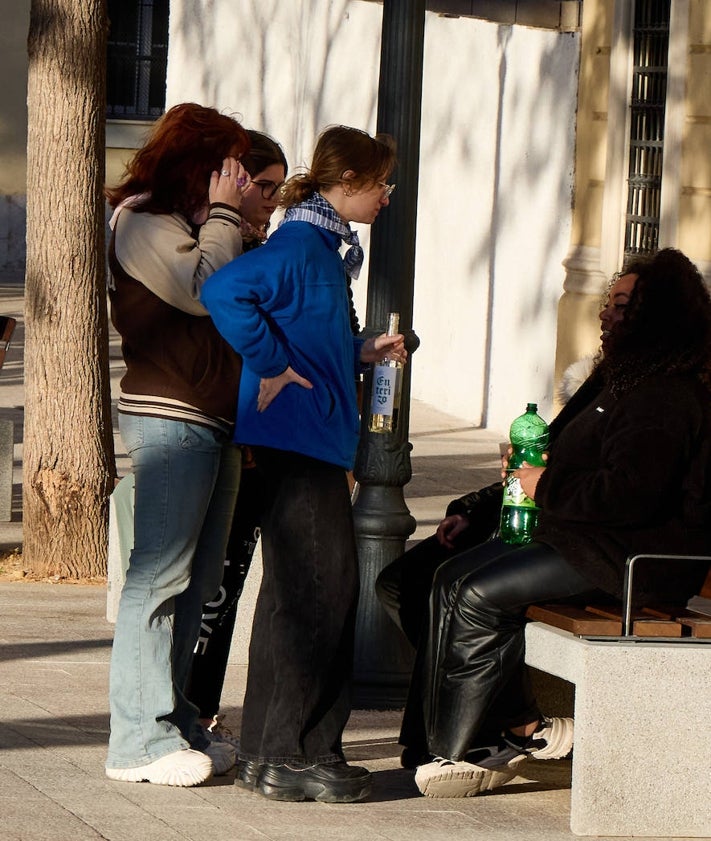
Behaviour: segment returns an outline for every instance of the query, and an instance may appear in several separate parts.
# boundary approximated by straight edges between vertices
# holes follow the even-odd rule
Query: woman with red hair
[[[211,108],[187,102],[173,107],[157,122],[145,145],[134,156],[120,185],[105,192],[114,211],[109,254],[112,321],[120,335],[126,368],[118,404],[119,428],[131,460],[135,484],[134,544],[117,615],[110,674],[111,727],[106,772],[109,779],[192,787],[232,767],[236,757],[232,745],[207,741],[197,722],[198,709],[185,698],[184,690],[201,620],[202,606],[218,591],[240,475],[240,452],[231,442],[242,360],[218,334],[198,295],[210,275],[242,252],[240,204],[250,178],[239,160],[250,148],[248,133],[236,120]]]

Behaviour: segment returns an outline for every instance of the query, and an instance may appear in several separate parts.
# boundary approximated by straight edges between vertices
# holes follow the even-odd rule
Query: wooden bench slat
[[[686,611],[685,613],[677,617],[677,621],[690,630],[690,636],[700,639],[711,639],[711,617],[706,617]]]
[[[632,615],[633,625],[632,631],[635,636],[650,637],[680,637],[684,635],[684,628],[676,619],[674,610],[668,608],[644,607]],[[621,606],[609,605],[587,605],[585,610],[595,615],[622,622],[622,611]]]
[[[651,619],[639,619],[633,622],[633,634],[642,637],[680,637],[684,635],[684,629],[680,623],[672,619]]]
[[[531,605],[526,612],[527,618],[545,623],[573,633],[579,635],[590,635],[617,636],[621,634],[622,622],[594,615],[581,608],[570,605]]]
[[[576,605],[551,603],[543,605],[531,605],[525,614],[528,619],[545,623],[580,636],[622,636],[622,605],[612,603],[592,604],[581,607]],[[651,637],[711,639],[711,617],[689,611],[686,607],[658,604],[636,610],[632,616],[632,635],[639,637]],[[699,595],[711,599],[711,566]]]
[[[622,632],[621,610],[609,605],[589,605],[584,608],[565,604],[531,605],[525,614],[529,619],[542,622],[578,635],[587,636],[620,636]],[[666,610],[645,610],[633,616],[633,634],[640,637],[656,637],[679,638],[683,636],[695,636],[699,638],[706,638],[711,635],[711,621],[689,617],[685,623]]]

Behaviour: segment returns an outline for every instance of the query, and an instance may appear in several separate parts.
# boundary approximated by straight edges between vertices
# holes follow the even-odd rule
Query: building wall
[[[494,24],[468,18],[451,19],[427,13],[426,30],[414,315],[413,326],[422,343],[412,360],[413,396],[475,424],[504,430],[529,400],[538,402],[544,414],[551,415],[557,305],[564,277],[562,262],[570,242],[574,137],[579,39],[578,35]],[[209,18],[195,0],[175,0],[172,5],[168,73],[168,104],[194,99],[240,115],[245,125],[267,131],[283,144],[292,167],[307,164],[317,133],[328,124],[340,122],[375,131],[382,6],[362,0],[214,0]],[[365,323],[367,268],[356,286],[355,298],[361,322]],[[367,253],[368,230],[361,234]]]
[[[705,269],[707,277],[711,280],[711,10],[707,0],[689,0],[688,5],[688,34],[686,44],[686,84],[682,102],[681,151],[679,166],[679,208],[678,247],[694,259]]]
[[[566,367],[583,355],[595,353],[599,345],[598,313],[610,275],[622,265],[629,125],[626,112],[630,94],[630,30],[633,5],[627,0],[584,0],[577,123],[575,200],[570,251],[566,258],[565,290],[559,305],[556,375],[558,381]],[[711,35],[711,7],[706,0],[673,0],[671,6],[670,37],[661,204],[660,247],[677,247],[690,256],[711,283]]]
[[[21,277],[24,271],[25,251],[26,173],[27,115],[26,101],[27,73],[27,38],[29,23],[30,0],[0,0],[0,18],[3,22],[0,32],[0,65],[4,82],[3,95],[0,99],[0,268],[5,276]]]

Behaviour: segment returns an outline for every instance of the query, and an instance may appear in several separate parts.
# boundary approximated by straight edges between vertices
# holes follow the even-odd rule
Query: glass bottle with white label
[[[371,407],[369,431],[379,433],[391,433],[396,431],[402,388],[403,364],[386,356],[373,367]],[[391,336],[397,334],[399,330],[399,313],[388,313],[387,335]]]

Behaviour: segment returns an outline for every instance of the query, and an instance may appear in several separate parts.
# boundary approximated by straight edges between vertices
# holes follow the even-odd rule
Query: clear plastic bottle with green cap
[[[524,414],[516,418],[511,424],[509,439],[513,451],[509,458],[506,479],[504,485],[503,499],[500,523],[500,536],[503,541],[510,544],[524,544],[532,541],[532,534],[537,522],[539,510],[535,502],[524,493],[519,480],[512,473],[525,462],[533,466],[545,466],[543,455],[549,443],[549,430],[547,422],[537,414],[537,403],[528,403]]]

